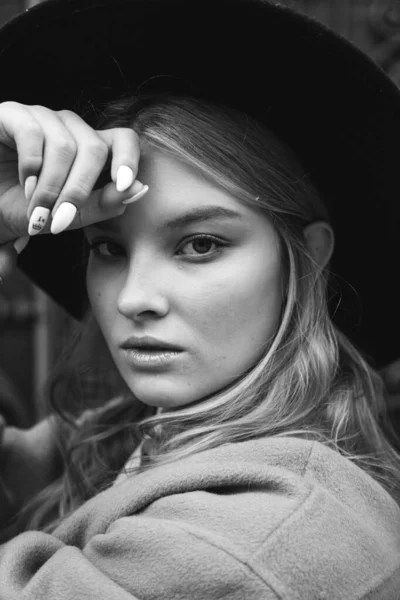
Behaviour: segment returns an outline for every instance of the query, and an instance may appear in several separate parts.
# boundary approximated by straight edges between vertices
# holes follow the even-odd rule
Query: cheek
[[[279,321],[282,303],[281,284],[281,272],[278,262],[265,265],[265,260],[257,264],[264,264],[264,268],[248,265],[249,268],[235,269],[235,275],[230,277],[225,275],[224,279],[213,283],[209,281],[198,296],[192,296],[190,318],[196,329],[198,339],[210,346],[210,352],[217,354],[223,350],[224,354],[237,351],[237,347],[246,348],[248,353],[253,353],[269,339],[275,331]]]
[[[107,338],[107,326],[112,322],[112,316],[115,311],[117,286],[113,285],[110,278],[98,273],[94,273],[88,269],[86,280],[87,292],[92,311],[99,326],[106,338]]]

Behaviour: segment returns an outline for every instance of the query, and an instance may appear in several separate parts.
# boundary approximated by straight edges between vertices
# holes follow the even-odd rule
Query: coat
[[[36,531],[23,532],[0,546],[0,600],[217,600],[400,600],[400,508],[382,486],[347,458],[318,442],[286,436],[226,444],[130,477],[119,477],[113,486],[89,500],[62,522],[52,534]]]

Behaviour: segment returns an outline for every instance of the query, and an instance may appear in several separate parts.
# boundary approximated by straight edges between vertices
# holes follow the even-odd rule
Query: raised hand
[[[0,103],[0,244],[3,244],[0,254],[0,276],[11,267],[15,254],[13,243],[19,238],[46,233],[56,234],[64,230],[81,227],[122,214],[126,208],[126,204],[142,196],[149,189],[136,179],[140,155],[139,140],[135,132],[128,128],[115,128],[104,130],[94,130],[72,111],[53,111],[42,106],[28,106],[13,102]],[[99,188],[99,178],[109,171],[108,183]],[[27,239],[19,241],[20,249],[26,243]]]

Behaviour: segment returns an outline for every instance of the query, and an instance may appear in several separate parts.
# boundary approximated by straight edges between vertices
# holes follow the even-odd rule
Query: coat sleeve
[[[230,547],[228,540],[203,528],[175,519],[155,518],[139,514],[118,519],[104,533],[93,536],[82,549],[66,545],[54,536],[39,532],[27,532],[18,536],[0,548],[0,600],[121,600],[213,600],[217,598],[233,600],[276,600],[282,597],[258,574],[253,571],[234,546]]]
[[[0,434],[0,530],[3,530],[8,521],[15,513],[22,506],[39,491],[51,482],[61,471],[61,457],[55,440],[53,417],[44,419],[31,428],[26,430],[14,427],[7,427],[3,421]]]

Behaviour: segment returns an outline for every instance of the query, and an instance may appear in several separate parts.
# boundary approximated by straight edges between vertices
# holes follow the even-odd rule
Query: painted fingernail
[[[35,176],[29,176],[26,180],[24,190],[27,201],[30,202],[37,184],[37,177]]]
[[[18,238],[13,244],[14,248],[16,251],[18,255],[22,252],[28,243],[30,239],[30,236],[25,236]]]
[[[28,230],[28,234],[31,236],[38,234],[45,226],[47,222],[50,212],[50,210],[44,207],[38,206],[33,211],[29,223]]]
[[[116,184],[116,188],[118,192],[122,192],[128,189],[132,184],[134,180],[134,176],[133,171],[128,167],[123,165],[118,168],[117,173]]]
[[[77,208],[74,204],[67,202],[62,202],[54,214],[53,219],[51,225],[51,234],[57,234],[61,232],[67,228],[72,222],[77,212]]]
[[[149,188],[149,186],[148,185],[144,185],[141,191],[137,192],[135,195],[128,199],[122,202],[122,204],[129,204],[134,202],[138,200],[144,196],[147,192]]]

